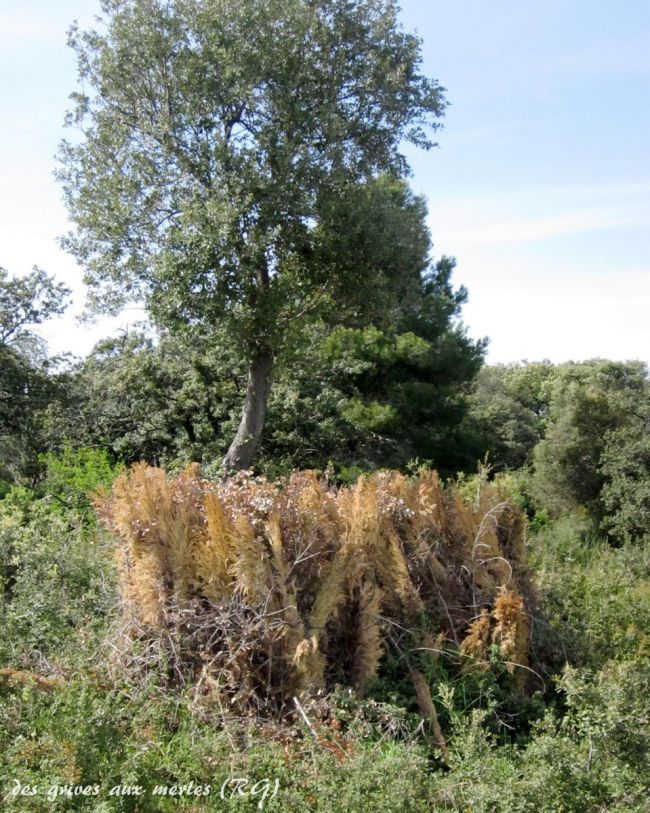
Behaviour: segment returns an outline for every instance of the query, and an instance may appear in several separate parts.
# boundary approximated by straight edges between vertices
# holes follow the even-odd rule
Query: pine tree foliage
[[[218,484],[202,478],[198,466],[192,465],[175,478],[142,462],[115,480],[112,494],[99,500],[103,517],[118,539],[125,639],[138,645],[119,649],[132,667],[144,662],[141,652],[164,652],[171,679],[193,683],[228,707],[282,709],[292,697],[341,683],[362,690],[377,674],[383,654],[394,644],[394,630],[405,631],[399,641],[406,653],[427,647],[434,631],[479,667],[487,662],[489,644],[495,644],[511,669],[528,664],[528,618],[534,599],[526,568],[520,513],[487,483],[471,504],[453,487],[443,488],[435,472],[423,470],[415,478],[388,471],[361,478],[353,485],[336,489],[314,472],[297,472],[277,485],[243,472]]]

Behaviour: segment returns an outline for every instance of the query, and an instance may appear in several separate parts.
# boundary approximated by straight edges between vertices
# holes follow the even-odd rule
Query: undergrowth
[[[650,612],[650,553],[645,545],[610,547],[588,533],[579,517],[565,517],[527,535],[528,566],[536,586],[537,604],[530,618],[530,666],[537,672],[523,693],[507,681],[514,679],[493,643],[488,648],[489,669],[461,669],[459,650],[448,636],[436,642],[437,628],[422,622],[419,627],[434,639],[409,655],[409,665],[389,640],[374,678],[364,685],[365,695],[343,684],[314,695],[304,720],[298,713],[279,721],[231,712],[227,724],[219,705],[197,701],[196,684],[173,685],[153,669],[135,681],[109,665],[107,655],[123,617],[112,545],[98,526],[82,519],[79,507],[14,487],[0,502],[1,587],[0,702],[0,767],[4,808],[10,811],[92,811],[96,813],[135,811],[254,811],[341,813],[345,811],[516,813],[646,812],[650,787],[650,668],[647,649]],[[424,676],[447,750],[445,755],[418,702],[409,668]],[[175,796],[153,794],[157,786],[175,789]],[[85,788],[93,795],[74,795],[75,788]],[[132,795],[109,795],[118,787]]]

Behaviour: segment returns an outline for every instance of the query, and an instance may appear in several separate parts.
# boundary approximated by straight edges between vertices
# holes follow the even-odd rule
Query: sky
[[[547,358],[554,362],[598,358],[650,360],[650,3],[646,0],[547,0],[543,3],[483,0],[402,0],[401,20],[407,30],[417,30],[422,40],[423,70],[445,87],[449,104],[436,148],[428,152],[406,149],[413,171],[411,185],[427,198],[435,258],[444,254],[457,258],[454,282],[470,290],[462,318],[472,338],[489,337],[488,361],[495,364]],[[75,18],[86,28],[100,8],[97,0],[0,0],[0,181],[0,265],[19,275],[38,265],[73,287],[75,301],[67,316],[42,328],[52,352],[88,353],[98,339],[143,317],[137,308],[90,326],[80,326],[75,319],[83,309],[82,268],[59,248],[55,239],[69,229],[59,187],[52,175],[69,94],[76,88],[74,53],[66,46],[66,30]]]

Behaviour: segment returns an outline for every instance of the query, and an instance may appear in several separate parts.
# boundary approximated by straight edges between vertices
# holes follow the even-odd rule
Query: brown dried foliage
[[[361,477],[353,487],[336,489],[312,472],[297,472],[278,486],[244,472],[219,484],[202,479],[197,465],[169,478],[163,470],[139,463],[116,480],[112,494],[98,505],[105,522],[117,537],[125,624],[122,641],[138,642],[138,647],[117,647],[129,664],[165,661],[171,680],[194,683],[198,691],[225,709],[281,709],[294,696],[342,683],[362,689],[376,674],[383,654],[399,629],[399,645],[425,649],[433,628],[478,666],[485,662],[489,643],[495,644],[511,666],[527,664],[530,588],[522,541],[522,521],[518,512],[487,484],[470,506],[453,487],[443,489],[435,472],[423,471],[413,479],[394,472]]]

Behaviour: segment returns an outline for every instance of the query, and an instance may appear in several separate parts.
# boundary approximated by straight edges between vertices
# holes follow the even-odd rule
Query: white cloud
[[[592,232],[631,227],[645,227],[650,218],[650,183],[636,184],[610,185],[522,190],[516,193],[504,194],[495,193],[493,197],[478,196],[437,202],[429,207],[429,219],[434,239],[454,247],[469,244],[502,244],[535,241],[544,241]]]
[[[462,315],[473,337],[490,336],[489,362],[508,362],[522,359],[537,360],[548,358],[555,362],[601,357],[622,360],[640,358],[650,363],[650,325],[646,319],[650,308],[650,267],[621,268],[607,273],[591,273],[580,278],[569,268],[559,268],[551,281],[542,267],[523,268],[493,261],[480,267],[482,272],[469,281],[470,300]]]
[[[595,208],[548,215],[517,215],[482,212],[465,214],[461,212],[455,213],[454,223],[445,228],[436,219],[436,229],[444,233],[446,239],[460,244],[469,243],[507,243],[549,239],[574,235],[592,231],[629,226],[640,225],[640,216],[636,213]]]
[[[61,25],[58,20],[44,18],[40,15],[30,15],[26,13],[1,13],[0,18],[0,36],[3,41],[3,48],[16,46],[19,40],[22,47],[28,41],[61,34]]]

